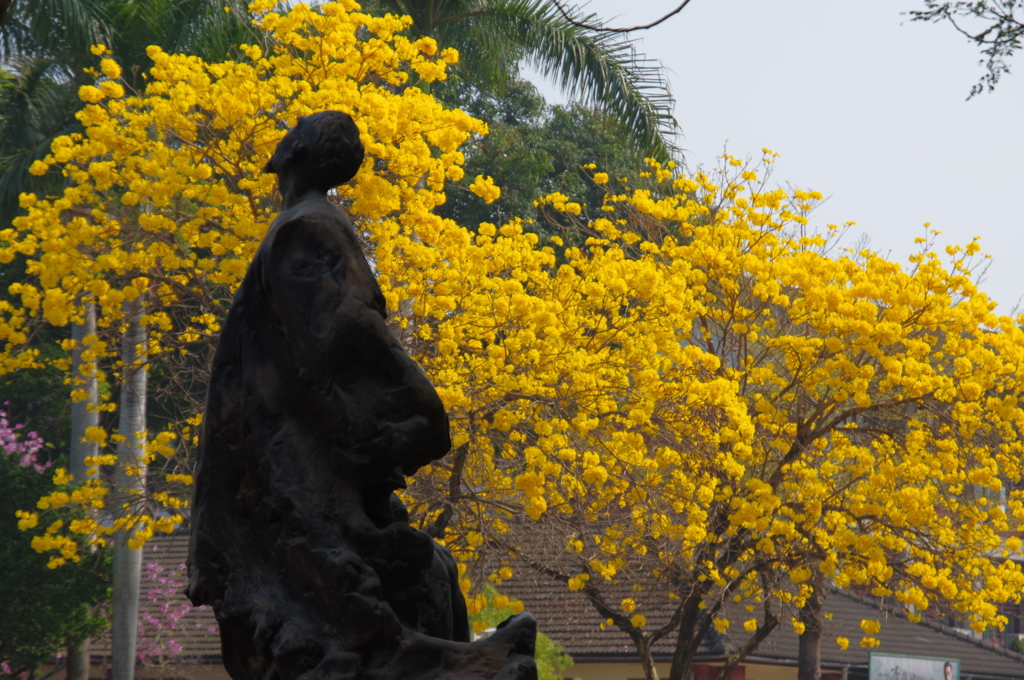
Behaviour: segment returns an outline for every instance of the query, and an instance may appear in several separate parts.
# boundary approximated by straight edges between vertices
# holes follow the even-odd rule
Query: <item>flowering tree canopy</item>
[[[133,528],[136,546],[155,530],[169,531],[182,520],[182,491],[192,478],[174,462],[187,460],[201,417],[203,371],[227,307],[274,213],[274,176],[261,172],[267,156],[297,116],[332,108],[352,114],[358,122],[369,158],[354,182],[341,189],[339,197],[372,238],[382,265],[397,250],[412,259],[432,241],[442,222],[429,211],[445,199],[441,189],[446,178],[462,178],[460,143],[486,126],[460,111],[446,109],[408,82],[438,80],[458,55],[425,38],[412,42],[398,35],[409,23],[409,19],[358,14],[355,2],[331,3],[316,13],[301,4],[286,15],[269,12],[269,1],[253,6],[269,47],[246,46],[247,60],[214,64],[150,48],[153,64],[144,93],[126,93],[119,66],[97,45],[100,79],[79,92],[89,104],[79,115],[85,134],[58,138],[49,157],[33,166],[34,172],[63,172],[69,185],[59,198],[21,196],[26,214],[0,233],[0,261],[9,262],[17,253],[27,257],[30,281],[9,287],[20,302],[0,302],[0,366],[5,372],[40,366],[40,351],[28,341],[39,324],[62,326],[81,320],[85,304],[94,303],[99,311],[99,332],[82,340],[85,371],[97,360],[119,380],[137,368],[118,362],[116,341],[126,325],[124,302],[142,302],[149,338],[139,355],[142,362],[162,362],[178,390],[173,396],[183,416],[149,438],[144,462],[167,456],[165,488],[151,484],[151,512],[88,527],[87,533],[109,534],[124,527]],[[123,505],[100,479],[89,479],[72,494],[55,494],[41,501],[40,509],[54,509],[70,502],[113,510]],[[392,306],[406,294],[382,266],[382,286]],[[100,425],[86,435],[104,447],[126,437]],[[94,467],[118,463],[112,452],[89,461]],[[483,177],[473,187],[485,196],[498,190]],[[111,413],[117,404],[110,398],[98,408]],[[72,399],[84,399],[84,391],[72,385]]]
[[[726,631],[732,623],[717,613],[726,599],[745,600],[753,613],[743,626],[751,639],[732,660],[737,661],[779,624],[783,608],[795,614],[807,603],[817,576],[893,599],[916,618],[930,606],[941,606],[978,630],[1003,623],[995,605],[1017,597],[1024,579],[1009,555],[1021,542],[999,536],[1024,521],[1024,505],[1008,484],[1020,482],[1021,377],[1024,333],[970,282],[978,245],[950,249],[946,266],[924,238],[908,270],[872,252],[835,251],[836,227],[819,236],[808,232],[804,216],[819,194],[772,190],[740,161],[728,157],[719,172],[679,178],[654,163],[646,185],[634,188],[596,172],[594,181],[609,188],[601,217],[587,217],[564,195],[552,195],[541,201],[595,232],[585,248],[538,247],[519,224],[481,225],[478,235],[443,245],[412,287],[423,292],[416,304],[421,359],[450,407],[457,452],[412,487],[429,525],[471,550],[487,543],[501,547],[514,562],[547,573],[588,596],[609,623],[628,632],[653,674],[649,650],[654,641],[671,634],[678,640],[672,678],[687,677],[687,664],[710,626]]]

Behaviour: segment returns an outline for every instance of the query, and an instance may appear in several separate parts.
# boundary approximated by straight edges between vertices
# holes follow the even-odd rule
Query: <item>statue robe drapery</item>
[[[379,663],[382,642],[397,649],[403,628],[445,640],[469,640],[465,610],[452,558],[428,536],[407,526],[400,503],[391,493],[408,473],[444,455],[450,447],[447,417],[437,392],[387,328],[384,298],[344,213],[325,199],[303,201],[282,213],[268,231],[230,308],[214,359],[201,439],[192,516],[188,594],[194,604],[213,604],[220,625],[225,665],[234,678],[295,677],[316,668],[315,677],[358,677]]]

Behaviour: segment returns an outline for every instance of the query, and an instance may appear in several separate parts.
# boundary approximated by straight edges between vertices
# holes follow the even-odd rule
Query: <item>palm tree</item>
[[[597,106],[619,119],[632,134],[632,141],[639,149],[665,161],[677,150],[670,138],[678,127],[672,112],[674,102],[662,73],[661,64],[638,55],[633,42],[619,34],[594,30],[601,22],[595,14],[584,15],[577,9],[569,10],[572,22],[549,0],[372,0],[366,4],[372,9],[411,15],[417,34],[435,38],[442,47],[455,47],[460,53],[459,73],[466,79],[482,87],[500,90],[518,75],[519,63],[526,63],[554,80],[563,91],[580,97],[585,104]]]

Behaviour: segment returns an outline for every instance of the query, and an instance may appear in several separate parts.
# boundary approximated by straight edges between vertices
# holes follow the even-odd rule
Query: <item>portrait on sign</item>
[[[872,653],[870,657],[869,672],[869,680],[959,680],[960,674],[960,663],[958,659],[934,657],[902,656]]]

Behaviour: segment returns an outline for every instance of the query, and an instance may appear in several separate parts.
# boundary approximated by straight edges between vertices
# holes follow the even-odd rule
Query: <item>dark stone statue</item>
[[[199,453],[189,555],[189,597],[195,605],[211,604],[219,624],[225,666],[234,680],[404,680],[501,678],[524,680],[537,677],[533,658],[535,620],[528,613],[511,618],[491,637],[472,644],[455,562],[447,550],[408,524],[408,513],[394,491],[420,467],[443,456],[450,448],[448,419],[433,386],[387,328],[384,298],[345,214],[327,199],[326,192],[353,177],[364,158],[358,130],[349,115],[328,111],[302,118],[280,143],[266,169],[277,174],[284,208],[265,236],[230,309],[214,358]]]

